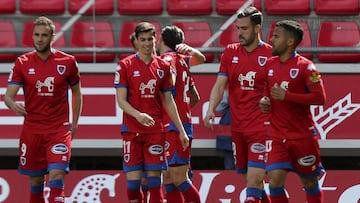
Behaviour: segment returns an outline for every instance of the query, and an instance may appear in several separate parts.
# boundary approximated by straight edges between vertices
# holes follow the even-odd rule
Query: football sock
[[[166,184],[164,187],[166,192],[165,194],[165,198],[167,201],[167,203],[182,203],[184,202],[184,198],[182,194],[174,184]]]
[[[186,202],[196,203],[200,203],[201,202],[200,197],[199,191],[197,189],[192,183],[189,179],[178,186],[178,188],[182,193]]]
[[[65,201],[64,184],[64,180],[58,179],[56,180],[50,180],[49,183],[50,190],[49,203],[64,203]]]
[[[38,186],[34,186],[30,185],[30,203],[45,203],[43,189],[44,191],[44,184]]]

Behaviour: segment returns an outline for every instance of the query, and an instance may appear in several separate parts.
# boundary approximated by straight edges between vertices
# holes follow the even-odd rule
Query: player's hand
[[[269,112],[270,110],[270,101],[269,97],[265,96],[259,101],[259,106],[262,112],[265,113]]]
[[[194,49],[186,44],[183,43],[181,44],[176,45],[176,48],[175,49],[177,53],[184,54],[191,54],[193,50]]]
[[[205,127],[210,129],[213,130],[213,121],[214,123],[215,116],[214,112],[207,112],[207,113],[204,119],[204,123]]]
[[[155,120],[149,115],[145,113],[140,113],[136,118],[137,121],[143,125],[147,127],[150,127],[155,125]]]
[[[285,98],[286,90],[282,88],[276,83],[275,83],[273,87],[271,89],[271,94],[272,98],[278,100],[283,101]]]
[[[179,137],[182,144],[183,150],[184,152],[187,148],[188,146],[189,148],[189,139],[186,133],[185,134],[183,133],[179,133]]]
[[[13,106],[10,108],[17,114],[15,115],[24,116],[27,114],[25,107],[25,105],[24,104],[19,102],[15,102]]]

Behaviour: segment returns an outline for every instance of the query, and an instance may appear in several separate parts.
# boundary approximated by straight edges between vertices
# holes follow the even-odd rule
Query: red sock
[[[174,190],[170,192],[166,192],[165,195],[167,202],[168,203],[184,203],[184,198],[181,192],[177,189]]]
[[[161,187],[152,187],[151,189],[150,187],[148,191],[150,194],[149,202],[152,203],[163,203],[164,201],[164,197],[163,192]]]
[[[247,197],[244,203],[260,203],[261,200],[257,197],[252,196],[248,196],[250,197]]]
[[[39,192],[41,193],[30,193],[30,203],[45,203],[43,192]]]
[[[200,197],[199,191],[197,189],[190,181],[187,181],[183,183],[178,187],[182,193],[186,202],[199,203],[201,202]]]
[[[306,197],[307,202],[310,203],[322,203],[324,202],[323,195],[323,191],[319,191],[321,192],[316,195],[311,195],[307,194]]]
[[[49,203],[64,203],[65,201],[65,196],[64,189],[62,188],[50,188],[50,190]]]
[[[137,190],[131,190],[127,189],[127,194],[129,202],[135,201],[134,202],[138,201],[140,203],[142,202],[144,198],[143,195],[142,191],[140,189],[140,188]]]
[[[286,194],[282,194],[284,195],[273,197],[274,196],[270,196],[271,202],[276,203],[289,203],[288,198],[287,199]]]

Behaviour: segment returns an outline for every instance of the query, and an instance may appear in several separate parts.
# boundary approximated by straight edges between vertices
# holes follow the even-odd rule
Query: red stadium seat
[[[294,15],[309,15],[311,10],[310,5],[310,0],[265,0],[264,2],[266,13],[269,15],[289,15],[293,16]]]
[[[64,14],[65,10],[65,0],[50,0],[52,1],[46,0],[20,0],[20,9],[21,13],[26,14],[32,14],[41,15],[45,14],[54,15]]]
[[[109,48],[114,48],[114,37],[112,27],[110,23],[106,21],[98,21],[94,22],[90,21],[77,21],[72,28],[70,42],[70,48],[82,47],[86,47]],[[115,54],[109,53],[82,53],[78,54],[74,54],[78,62],[113,62],[115,58]]]
[[[247,1],[245,0],[216,0],[215,4],[216,6],[216,10],[217,14],[221,15],[225,15],[227,16],[232,15]],[[254,5],[257,9],[261,11],[261,0],[254,0]]]
[[[359,13],[359,1],[357,0],[314,0],[314,9],[316,14],[319,15],[358,15]]]
[[[1,0],[0,3],[0,14],[14,14],[16,10],[16,0]]]
[[[17,44],[16,43],[16,35],[14,26],[12,22],[8,21],[0,21],[0,36],[1,34],[0,43],[0,47],[3,48],[16,48]],[[17,55],[15,54],[0,54],[0,62],[13,62],[15,59]]]
[[[183,15],[187,16],[194,15],[210,15],[212,12],[212,0],[196,0],[198,1],[190,0],[167,0],[167,10],[169,15]]]
[[[162,0],[118,0],[118,10],[119,14],[126,15],[158,15],[162,14],[163,10],[163,4]]]
[[[360,41],[359,27],[356,21],[351,22],[339,21],[341,22],[327,21],[323,21],[320,26],[317,38],[317,47],[355,47]],[[349,62],[360,62],[360,53],[319,53],[317,55],[319,62],[340,62],[344,63]]]
[[[96,0],[95,2],[95,15],[109,15],[113,14],[114,10],[114,0]],[[87,0],[69,0],[68,5],[68,9],[71,14],[76,14],[79,10],[83,6],[89,1]],[[85,15],[92,15],[93,13],[93,7],[94,5],[92,5],[87,11],[86,9]]]
[[[303,21],[298,21],[298,23],[302,26],[304,31],[303,36],[303,38],[302,42],[297,46],[300,47],[312,47],[312,42],[311,33],[307,22]],[[272,35],[273,31],[275,27],[276,22],[272,22],[269,29],[267,41],[270,43],[270,39]],[[311,60],[313,60],[313,54],[309,53],[304,53],[298,52],[302,55]]]
[[[133,21],[127,21],[122,23],[119,34],[119,47],[122,48],[131,48],[133,47],[132,44],[130,40],[130,35],[134,32],[135,28],[139,22]],[[158,37],[161,33],[161,26],[159,22],[156,22],[152,21],[151,23],[155,26],[156,30],[156,34]],[[120,60],[121,59],[124,58],[132,53],[126,54],[127,53],[123,53],[119,55]]]
[[[198,47],[202,47],[202,46],[212,35],[211,27],[207,21],[176,21],[172,24],[177,26],[183,30],[185,37],[185,43],[186,43],[191,46],[196,48]],[[214,59],[214,54],[210,53],[206,54],[204,54],[206,57],[206,62],[212,62]]]
[[[32,47],[34,46],[32,37],[33,33],[33,21],[27,21],[23,23],[22,30],[21,47]],[[55,48],[61,47],[65,47],[66,46],[65,42],[65,38],[63,34],[56,42],[54,42],[52,46]],[[58,22],[54,22],[55,26],[55,33],[61,30],[62,25]]]

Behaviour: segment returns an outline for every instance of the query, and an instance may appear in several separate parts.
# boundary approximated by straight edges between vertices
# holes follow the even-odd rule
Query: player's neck
[[[259,46],[260,42],[261,41],[259,37],[258,37],[256,38],[255,38],[253,42],[247,46],[244,46],[244,48],[248,51],[246,52],[251,52]]]
[[[46,60],[52,53],[51,54],[51,50],[47,50],[49,51],[45,51],[41,52],[37,51],[36,53],[42,60]]]
[[[149,54],[143,54],[139,53],[139,56],[140,60],[144,61],[145,64],[149,64],[153,57],[153,54],[147,55]]]

